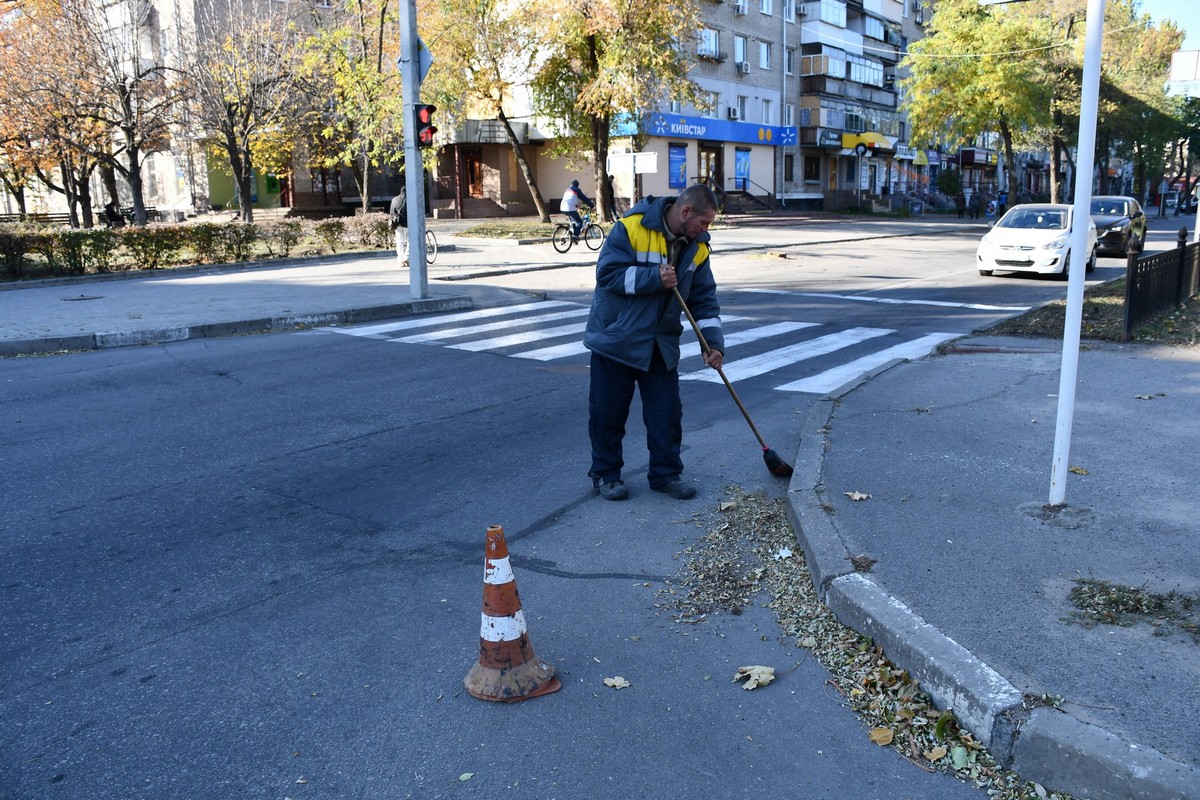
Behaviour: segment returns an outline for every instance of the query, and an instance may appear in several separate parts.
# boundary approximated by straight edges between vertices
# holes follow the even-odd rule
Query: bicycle
[[[433,230],[426,228],[425,235],[425,240],[426,244],[425,249],[426,261],[430,264],[434,263],[438,254],[438,242]]]
[[[583,215],[583,224],[581,228],[583,239],[588,248],[594,251],[600,248],[605,237],[605,232],[599,224],[591,221],[591,213],[589,212]],[[568,221],[557,225],[552,238],[553,247],[560,253],[566,253],[579,238],[572,236],[573,224],[568,217]]]

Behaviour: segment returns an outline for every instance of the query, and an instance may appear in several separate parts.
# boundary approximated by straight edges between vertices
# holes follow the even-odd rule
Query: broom
[[[793,474],[793,468],[784,461],[773,449],[769,448],[753,422],[747,410],[741,401],[732,385],[721,368],[716,366],[716,370],[722,379],[732,398],[740,410],[763,451],[763,458],[769,471],[774,475],[787,478]],[[710,353],[710,349],[697,323],[679,292],[677,287],[671,287],[696,335],[706,359]]]

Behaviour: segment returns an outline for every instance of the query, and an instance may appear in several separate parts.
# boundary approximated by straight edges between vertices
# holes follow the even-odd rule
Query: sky
[[[1182,45],[1182,50],[1200,50],[1200,4],[1195,0],[1141,0],[1140,5],[1141,12],[1149,15],[1157,22],[1167,19],[1172,20],[1180,30],[1185,32],[1186,38]]]

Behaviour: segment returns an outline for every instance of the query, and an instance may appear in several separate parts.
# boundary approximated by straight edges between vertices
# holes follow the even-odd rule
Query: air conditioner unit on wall
[[[738,120],[740,117],[739,111],[737,107],[732,107],[732,106],[728,108],[728,116],[730,120]]]
[[[737,63],[737,72],[744,74],[748,74],[750,71],[750,63],[746,61],[742,61]]]

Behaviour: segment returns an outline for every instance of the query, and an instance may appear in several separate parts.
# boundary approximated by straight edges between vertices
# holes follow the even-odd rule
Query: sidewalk
[[[1060,362],[1058,341],[973,337],[959,342],[947,355],[887,367],[865,382],[818,401],[803,430],[788,500],[815,581],[839,618],[872,637],[1002,760],[1048,788],[1092,798],[1200,798],[1200,649],[1196,632],[1156,619],[1125,627],[1073,624],[1069,592],[1082,577],[1195,597],[1200,590],[1200,552],[1195,545],[1195,443],[1200,433],[1200,351],[1086,343],[1081,355],[1070,463],[1066,507],[1047,510]],[[513,301],[520,292],[454,281],[490,273],[588,266],[596,255],[582,247],[560,257],[548,244],[517,247],[511,243],[455,237],[433,220],[444,250],[429,272],[429,298],[414,299],[392,252],[248,266],[187,269],[0,287],[0,355],[96,348],[375,319]],[[987,220],[811,218],[789,216],[748,221],[718,233],[722,252],[946,231],[984,230]],[[853,573],[849,556],[875,559],[870,573]],[[1179,225],[1151,222],[1160,241]],[[845,492],[867,493],[871,498],[853,502]]]
[[[843,622],[873,638],[943,706],[955,707],[960,721],[1023,777],[1081,798],[1200,798],[1200,689],[1200,612],[1192,610],[1189,629],[1153,613],[1128,626],[1080,624],[1068,594],[1081,578],[1200,598],[1200,554],[1196,547],[1194,443],[1200,435],[1200,350],[1086,343],[1081,354],[1070,455],[1065,507],[1048,508],[1061,359],[1059,341],[977,337],[961,340],[945,355],[896,365],[835,397],[819,400],[805,425],[790,493],[792,515],[822,597]],[[868,573],[853,572],[851,555],[875,560]]]

